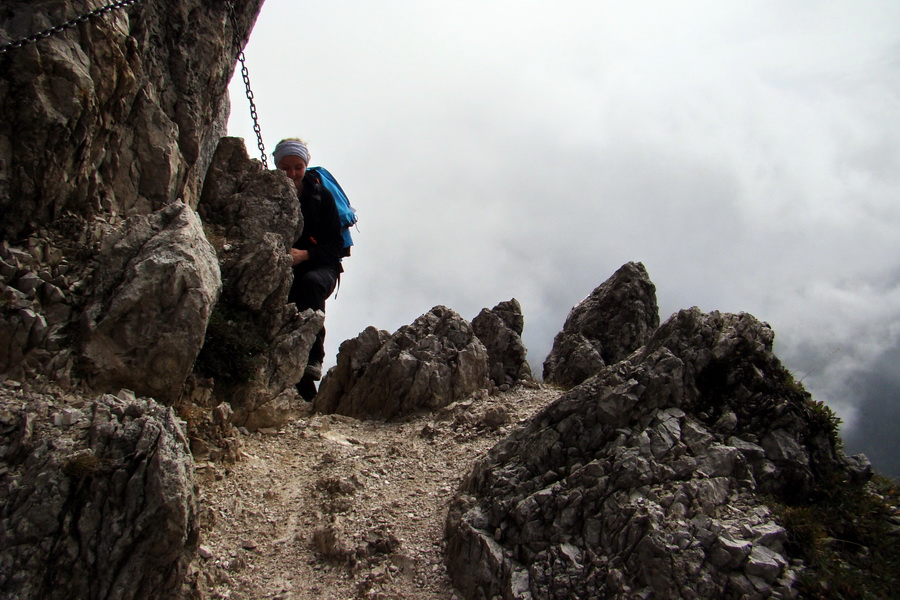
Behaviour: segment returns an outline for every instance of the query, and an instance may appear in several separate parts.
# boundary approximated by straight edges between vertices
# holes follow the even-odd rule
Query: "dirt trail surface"
[[[232,465],[197,463],[201,499],[202,537],[200,551],[188,574],[194,597],[208,599],[379,599],[457,599],[443,563],[443,530],[449,499],[474,462],[514,427],[560,395],[557,389],[537,384],[492,396],[485,395],[454,404],[434,414],[425,414],[396,423],[361,421],[335,415],[302,415],[282,428],[241,436],[240,460]]]

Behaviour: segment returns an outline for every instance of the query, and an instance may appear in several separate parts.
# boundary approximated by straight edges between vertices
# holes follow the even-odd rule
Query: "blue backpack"
[[[356,224],[358,219],[356,215],[356,211],[351,205],[345,193],[334,177],[324,167],[318,166],[307,169],[318,175],[324,187],[330,192],[334,199],[341,224],[341,232],[344,244],[342,256],[350,256],[350,249],[353,245],[352,237],[349,229]]]

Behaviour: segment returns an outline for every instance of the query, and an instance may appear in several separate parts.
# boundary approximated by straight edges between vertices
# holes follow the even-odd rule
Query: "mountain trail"
[[[233,464],[197,463],[201,518],[200,552],[190,568],[188,583],[193,598],[243,600],[268,598],[285,600],[402,599],[457,599],[443,562],[444,526],[449,500],[476,460],[519,423],[529,418],[561,394],[556,387],[531,383],[494,396],[479,395],[430,413],[391,423],[360,421],[338,415],[309,415],[308,410],[279,430],[264,430],[241,437],[240,460]]]

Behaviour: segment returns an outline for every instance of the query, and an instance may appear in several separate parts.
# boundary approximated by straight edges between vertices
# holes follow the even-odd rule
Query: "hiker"
[[[320,176],[308,169],[310,156],[306,144],[299,139],[289,138],[278,143],[273,152],[276,167],[285,172],[295,185],[303,218],[303,228],[299,239],[295,241],[290,251],[293,267],[293,281],[287,301],[295,303],[300,311],[312,309],[324,312],[326,299],[333,293],[342,272],[341,257],[344,250],[340,222],[334,198],[322,183]],[[317,394],[316,383],[322,376],[322,366],[325,355],[325,330],[324,326],[317,335],[309,355],[305,372],[297,387],[298,392],[308,402]]]

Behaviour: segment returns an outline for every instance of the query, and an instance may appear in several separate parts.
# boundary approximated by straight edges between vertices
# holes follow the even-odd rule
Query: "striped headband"
[[[295,140],[281,140],[273,151],[276,167],[281,159],[287,156],[299,156],[308,166],[310,156],[308,148],[302,142]]]

